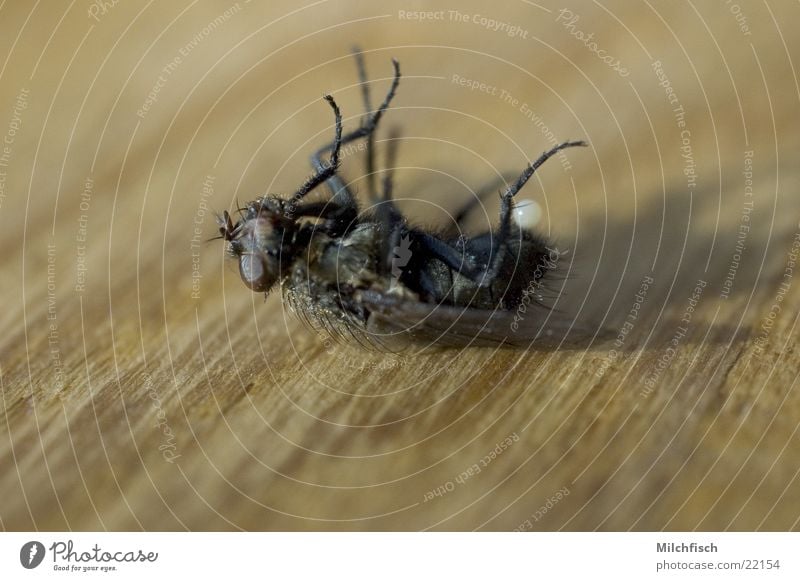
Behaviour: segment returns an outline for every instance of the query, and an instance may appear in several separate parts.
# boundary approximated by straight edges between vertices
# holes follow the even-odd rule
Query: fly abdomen
[[[406,273],[402,280],[428,302],[475,308],[508,310],[516,308],[526,296],[537,291],[548,273],[556,267],[558,252],[548,247],[544,239],[527,230],[520,230],[508,243],[504,258],[495,278],[489,286],[483,286],[475,279],[429,255],[411,262],[412,268]],[[498,250],[497,241],[490,232],[452,244],[462,250],[464,269],[469,265],[475,265],[485,271]]]

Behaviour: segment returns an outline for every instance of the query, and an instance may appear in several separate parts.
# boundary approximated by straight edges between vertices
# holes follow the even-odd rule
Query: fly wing
[[[598,335],[598,331],[565,318],[556,312],[537,305],[529,305],[524,313],[513,311],[477,309],[425,303],[387,293],[371,290],[359,292],[357,299],[370,313],[367,325],[368,333],[382,343],[399,341],[427,342],[441,346],[457,347],[470,345],[527,347],[533,344],[539,346],[575,348],[580,345],[585,345]]]

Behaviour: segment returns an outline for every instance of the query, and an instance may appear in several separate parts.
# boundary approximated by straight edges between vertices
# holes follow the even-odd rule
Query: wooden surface
[[[731,5],[724,3],[572,2],[573,19],[549,2],[459,3],[466,22],[439,2],[219,2],[54,6],[9,1],[0,7],[0,135],[7,137],[0,199],[1,287],[0,523],[4,529],[216,530],[577,529],[627,530],[680,529],[787,530],[800,528],[800,399],[797,330],[800,283],[793,275],[792,244],[799,231],[798,5],[787,0]],[[307,154],[330,137],[332,117],[320,96],[331,91],[342,106],[348,127],[356,126],[361,104],[349,47],[363,46],[376,95],[387,89],[391,56],[400,59],[404,75],[395,105],[384,121],[402,130],[396,190],[407,213],[424,223],[441,223],[445,211],[499,174],[518,171],[554,139],[586,138],[592,146],[548,163],[522,193],[545,209],[540,228],[558,241],[565,280],[556,281],[557,308],[577,320],[607,327],[623,341],[520,350],[469,349],[386,356],[328,342],[298,323],[276,294],[265,300],[245,288],[219,243],[193,243],[214,235],[213,213],[266,192],[289,193],[308,175]],[[350,153],[341,171],[363,193],[365,185],[360,157]],[[472,223],[476,232],[497,219],[494,200]],[[414,21],[405,12],[443,8],[442,20]],[[509,25],[495,31],[483,16]],[[460,79],[486,84],[471,91]]]

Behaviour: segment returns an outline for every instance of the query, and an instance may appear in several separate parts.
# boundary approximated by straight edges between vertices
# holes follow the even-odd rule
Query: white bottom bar
[[[800,533],[343,533],[0,533],[0,579],[86,578],[123,580],[199,574],[203,578],[225,575],[229,579],[241,578],[355,580],[399,580],[441,578],[464,580],[577,577],[608,579],[800,579],[797,557]]]

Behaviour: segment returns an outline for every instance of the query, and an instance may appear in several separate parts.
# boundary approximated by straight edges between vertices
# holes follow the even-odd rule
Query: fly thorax
[[[333,239],[326,237],[315,242],[309,250],[313,252],[309,262],[309,269],[314,276],[327,281],[330,286],[340,286],[344,285],[358,288],[369,287],[376,278],[374,251],[374,229],[361,226],[356,228],[350,233],[343,237]]]

